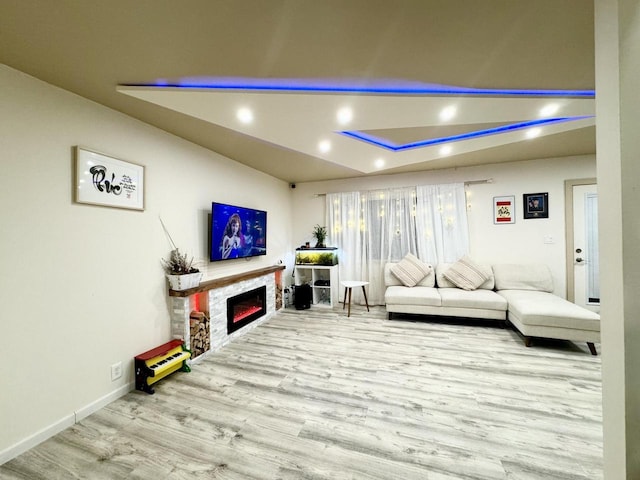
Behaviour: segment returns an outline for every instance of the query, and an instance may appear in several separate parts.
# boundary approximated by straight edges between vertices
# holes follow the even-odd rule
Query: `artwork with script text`
[[[106,155],[76,146],[76,164],[75,201],[79,203],[138,210],[144,210],[144,166],[122,161]]]
[[[504,196],[500,197],[494,197],[494,224],[510,224],[515,223],[515,196]]]

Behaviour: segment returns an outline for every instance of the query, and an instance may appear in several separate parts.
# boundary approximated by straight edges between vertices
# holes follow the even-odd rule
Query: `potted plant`
[[[317,224],[314,228],[313,232],[312,233],[313,237],[317,240],[316,247],[317,248],[323,248],[326,246],[324,242],[327,236],[327,231],[326,227],[322,226],[320,226]]]
[[[184,290],[198,286],[202,277],[202,273],[193,265],[194,261],[192,256],[190,260],[186,253],[182,255],[176,247],[171,253],[168,260],[163,259],[162,264],[170,284],[171,290]]]
[[[199,286],[200,281],[203,275],[194,265],[194,260],[192,256],[190,260],[186,254],[181,254],[172,239],[161,218],[160,219],[161,224],[173,248],[171,252],[168,260],[164,259],[160,260],[172,290],[185,290]]]

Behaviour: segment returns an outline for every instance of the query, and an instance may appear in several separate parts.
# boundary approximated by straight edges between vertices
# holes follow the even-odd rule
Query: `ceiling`
[[[595,88],[593,4],[582,0],[438,0],[183,0],[110,0],[105,2],[24,0],[0,2],[0,62],[131,116],[290,183],[595,153],[595,107],[591,92]],[[538,125],[537,136],[529,139],[531,123],[558,118],[567,119]],[[248,124],[238,120],[238,108],[249,108],[253,118]],[[349,107],[352,119],[341,124],[336,117],[338,110]],[[541,95],[540,90],[582,91],[578,94]],[[553,101],[558,112],[541,115],[540,110]],[[454,117],[442,121],[442,109],[454,106]],[[476,91],[439,91],[440,86],[459,87]],[[319,151],[320,141],[328,141],[329,150]]]

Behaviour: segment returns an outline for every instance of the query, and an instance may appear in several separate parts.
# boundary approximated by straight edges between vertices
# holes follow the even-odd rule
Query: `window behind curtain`
[[[426,262],[435,264],[439,261],[453,261],[468,252],[468,231],[466,219],[466,207],[463,183],[421,187],[409,187],[392,189],[331,194],[327,194],[327,223],[332,243],[340,249],[339,275],[341,280],[362,280],[370,282],[368,294],[371,303],[384,304],[384,283],[383,274],[384,264],[390,261],[399,261],[409,252],[415,254]],[[361,301],[360,292],[354,301]]]

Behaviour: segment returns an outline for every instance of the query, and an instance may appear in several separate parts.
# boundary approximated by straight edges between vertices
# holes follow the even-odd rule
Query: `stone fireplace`
[[[210,348],[195,359],[197,361],[206,356],[209,352],[218,350],[229,342],[268,320],[282,305],[282,295],[281,274],[284,266],[274,266],[208,281],[202,283],[197,287],[184,291],[169,290],[171,305],[171,337],[183,339],[188,349],[195,346],[196,338],[192,338],[191,323],[191,314],[200,311],[209,320]],[[237,297],[238,307],[230,309],[235,318],[229,326],[228,300]]]

